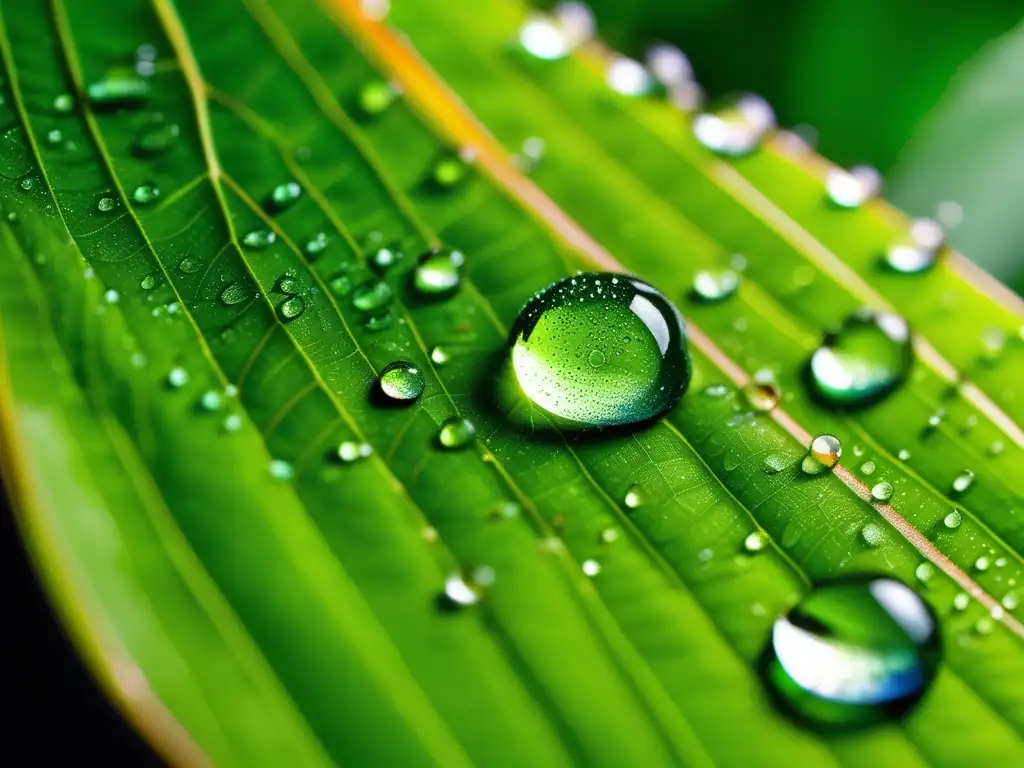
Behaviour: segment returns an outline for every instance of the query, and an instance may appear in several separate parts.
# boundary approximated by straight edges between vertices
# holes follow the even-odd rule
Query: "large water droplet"
[[[925,271],[935,263],[945,242],[945,232],[939,223],[930,219],[917,219],[911,223],[908,240],[897,242],[889,247],[885,255],[885,262],[892,269],[898,272],[911,274]]]
[[[839,168],[834,168],[829,171],[826,183],[829,197],[833,204],[842,208],[852,209],[860,206],[868,200],[874,197],[880,192],[882,184],[882,178],[878,171],[871,166],[863,165],[853,166],[849,171]]]
[[[660,416],[677,402],[689,384],[690,370],[683,319],[671,302],[643,281],[607,273],[587,273],[559,281],[532,297],[522,310],[512,330],[512,362],[519,385],[533,403],[551,413],[582,426],[607,426],[632,424]]]
[[[150,81],[131,69],[115,69],[107,72],[101,79],[90,84],[85,91],[92,106],[99,108],[132,107],[138,106],[148,98],[150,91]]]
[[[186,369],[180,366],[175,366],[168,372],[166,380],[169,387],[175,389],[179,389],[185,386],[189,380],[189,375]]]
[[[768,684],[786,709],[809,724],[822,729],[854,728],[898,717],[910,710],[920,699],[936,675],[940,654],[940,642],[936,619],[930,608],[907,586],[890,578],[854,577],[818,584],[791,613],[776,620],[764,665]]]
[[[905,379],[914,361],[908,326],[902,318],[892,313],[860,310],[849,317],[837,333],[827,335],[810,360],[809,377],[813,393],[834,407],[845,408],[861,407],[875,402],[891,392]]]
[[[380,372],[379,383],[382,392],[390,399],[394,401],[404,402],[413,401],[421,395],[425,387],[424,377],[418,367],[409,361],[399,360],[389,364]]]
[[[438,297],[450,294],[458,288],[461,278],[461,270],[464,263],[464,255],[459,251],[453,251],[427,252],[418,259],[413,275],[413,284],[416,291],[421,297]]]
[[[714,105],[711,110],[697,115],[693,121],[694,136],[706,147],[717,153],[729,156],[741,156],[749,153],[759,146],[764,137],[775,125],[775,115],[770,105],[762,97],[751,94],[742,94],[727,98]]]

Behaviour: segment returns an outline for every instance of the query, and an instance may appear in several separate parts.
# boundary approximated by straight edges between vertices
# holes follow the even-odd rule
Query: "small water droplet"
[[[447,152],[436,159],[430,171],[429,177],[432,184],[437,188],[444,190],[453,188],[465,179],[468,174],[470,165],[464,157],[454,152]]]
[[[338,297],[347,297],[352,291],[352,282],[349,276],[344,273],[339,273],[331,278],[328,282],[327,286],[331,293]]]
[[[104,196],[99,199],[97,206],[98,211],[105,213],[114,210],[117,204],[115,200],[111,197]]]
[[[884,541],[884,532],[882,526],[873,522],[867,522],[861,529],[860,534],[862,539],[865,544],[871,547],[876,547],[881,545]]]
[[[371,315],[365,319],[363,325],[368,331],[375,332],[386,330],[392,327],[394,323],[394,318],[389,312],[383,312],[382,313]]]
[[[1010,611],[1014,611],[1019,607],[1020,601],[1019,593],[1012,591],[1005,594],[1000,601],[1003,608]]]
[[[444,365],[450,361],[450,354],[447,349],[439,345],[438,345],[431,348],[430,355],[431,361],[438,366]]]
[[[34,181],[31,177],[27,177],[22,179],[19,186],[22,190],[27,192],[32,190],[34,187]]]
[[[661,89],[660,83],[644,65],[626,56],[615,55],[609,63],[606,70],[606,82],[613,91],[628,96],[642,96],[649,95]]]
[[[296,295],[302,291],[302,285],[296,276],[291,273],[286,273],[278,278],[274,286],[274,290],[289,296]]]
[[[530,16],[519,30],[519,41],[524,51],[536,58],[549,61],[559,60],[567,56],[580,45],[593,37],[595,26],[594,17],[588,6],[582,2],[560,2],[554,8],[551,17],[537,13]]]
[[[770,475],[775,475],[784,470],[788,464],[788,459],[784,454],[778,453],[772,453],[765,458],[763,466],[765,474]]]
[[[715,399],[720,399],[726,397],[729,393],[729,389],[726,385],[719,383],[710,385],[703,390],[703,394],[708,397]]]
[[[711,109],[696,116],[693,121],[693,132],[698,141],[713,152],[729,156],[739,156],[748,154],[758,147],[767,133],[775,127],[775,115],[770,105],[762,97],[751,94],[742,94],[728,97],[712,105]]]
[[[276,240],[276,235],[273,231],[266,229],[256,229],[250,231],[243,236],[243,244],[248,248],[252,250],[262,250],[273,244]]]
[[[379,385],[384,394],[393,401],[406,402],[417,399],[424,392],[425,384],[423,376],[418,367],[409,361],[399,360],[387,365],[381,372],[379,378]]]
[[[155,120],[146,123],[138,129],[133,139],[132,150],[137,157],[152,157],[163,153],[170,149],[178,140],[181,131],[177,124],[164,122],[163,120]]]
[[[102,78],[88,85],[85,91],[90,103],[97,108],[106,109],[118,107],[123,108],[136,107],[142,104],[148,97],[150,93],[150,81],[131,69],[111,69]]]
[[[868,476],[872,475],[876,470],[876,466],[875,462],[871,461],[866,461],[861,465],[861,469],[862,473]]]
[[[56,128],[48,131],[46,135],[47,143],[51,145],[58,145],[62,143],[63,139],[63,134],[61,130]]]
[[[511,332],[513,369],[522,392],[537,406],[582,428],[588,428],[639,423],[661,415],[676,403],[689,384],[690,371],[683,319],[673,305],[652,287],[638,280],[605,273],[584,273],[557,282],[535,295],[522,309]],[[593,366],[590,359],[595,348],[616,364]]]
[[[280,481],[288,481],[293,479],[295,474],[293,466],[287,461],[280,459],[274,459],[270,462],[269,469],[270,476],[274,479]]]
[[[190,379],[188,373],[182,366],[174,366],[169,372],[166,379],[167,383],[171,388],[178,389],[186,385]]]
[[[761,552],[767,545],[769,540],[766,534],[761,531],[754,531],[747,536],[744,541],[743,546],[746,551],[750,553]]]
[[[927,270],[934,265],[945,242],[945,232],[938,222],[928,219],[917,219],[911,223],[908,241],[897,242],[889,247],[885,254],[885,262],[892,270],[906,274],[916,274]]]
[[[892,498],[894,491],[893,486],[887,482],[880,482],[873,486],[871,490],[872,498],[880,502],[887,502]]]
[[[645,62],[652,75],[667,89],[687,85],[692,80],[693,74],[692,65],[684,53],[676,46],[664,43],[649,46],[645,54]]]
[[[63,93],[58,95],[54,98],[53,105],[54,110],[60,113],[70,113],[74,108],[74,98],[69,94]]]
[[[828,195],[832,203],[841,208],[852,209],[856,208],[878,195],[882,186],[882,177],[876,169],[867,165],[859,165],[852,167],[849,171],[835,167],[829,171],[826,182]]]
[[[962,522],[962,513],[958,510],[954,510],[943,518],[943,523],[946,528],[953,530],[958,529]]]
[[[216,390],[211,389],[204,392],[199,401],[199,405],[202,410],[209,412],[217,411],[221,408],[223,401],[223,397],[221,393]]]
[[[597,576],[601,570],[601,565],[597,560],[589,559],[582,562],[581,568],[584,574],[589,577]]]
[[[353,306],[362,311],[372,311],[382,309],[391,299],[393,294],[389,285],[383,281],[372,280],[357,287],[353,293],[352,298]]]
[[[834,436],[825,434],[815,437],[810,446],[810,456],[825,468],[832,468],[837,464],[842,455],[842,448],[840,440]]]
[[[604,544],[614,544],[619,538],[619,532],[613,528],[607,528],[602,530],[599,537],[600,542]]]
[[[242,426],[242,418],[237,414],[230,414],[225,417],[223,424],[224,431],[228,433],[233,433],[239,431]]]
[[[699,271],[694,275],[693,288],[693,293],[696,298],[708,302],[713,302],[725,300],[735,294],[741,281],[740,273],[732,269],[713,269]]]
[[[907,586],[890,578],[848,577],[818,583],[797,607],[774,623],[765,671],[767,681],[784,707],[807,723],[826,729],[838,727],[850,728],[897,719],[913,708],[933,681],[940,660],[940,643],[937,618],[925,602]]]
[[[837,333],[826,335],[820,347],[811,356],[809,377],[813,394],[834,408],[859,408],[875,402],[892,392],[906,377],[914,360],[908,326],[902,318],[891,313],[862,310],[850,316]]]
[[[631,509],[635,509],[641,506],[644,502],[644,495],[642,490],[639,485],[633,483],[626,491],[624,497],[624,503],[627,508]]]
[[[991,564],[991,560],[988,556],[982,555],[977,558],[974,564],[975,571],[983,572],[988,570]]]
[[[768,413],[779,405],[782,395],[781,391],[778,386],[772,373],[765,368],[755,373],[751,381],[746,384],[743,389],[744,396],[753,410],[759,413]]]
[[[220,295],[220,299],[222,303],[228,306],[235,305],[246,299],[246,293],[241,283],[234,281],[225,286]]]
[[[350,464],[368,457],[372,454],[372,446],[364,442],[344,441],[339,444],[336,453],[338,458],[342,463]]]
[[[975,473],[970,470],[963,470],[960,474],[955,477],[951,485],[951,493],[957,496],[961,495],[967,491],[973,484],[975,477]]]
[[[478,566],[467,573],[455,573],[449,576],[445,581],[443,598],[445,607],[452,609],[464,608],[477,604],[483,597],[486,591],[495,582],[495,572],[489,566]]]
[[[471,443],[475,435],[475,428],[470,420],[459,417],[450,417],[441,424],[438,436],[438,442],[444,448],[452,450],[463,448]]]
[[[301,296],[292,296],[280,303],[278,310],[280,317],[287,322],[295,319],[302,315],[305,309],[305,303]]]
[[[413,273],[413,285],[417,293],[422,297],[429,298],[449,295],[457,289],[460,283],[464,257],[459,250],[448,251],[428,252],[423,254],[418,260]]]
[[[993,621],[987,617],[982,617],[976,622],[974,629],[978,634],[983,636],[991,634],[994,628]]]
[[[385,112],[397,99],[399,95],[399,90],[389,82],[379,79],[375,79],[366,83],[360,88],[358,96],[358,107],[364,117],[375,117]]]
[[[148,291],[153,290],[157,285],[159,281],[158,276],[151,274],[141,278],[140,286],[143,290]]]
[[[958,592],[953,599],[953,608],[957,611],[964,611],[970,606],[970,596],[965,592]]]
[[[919,564],[915,570],[915,575],[918,580],[924,583],[928,582],[934,575],[935,569],[931,562],[926,561]]]
[[[897,455],[898,459],[905,462],[910,460],[911,456],[911,451],[904,449],[900,449]]]
[[[104,301],[109,304],[117,304],[120,300],[120,293],[115,289],[112,288],[105,291],[104,296]]]
[[[294,205],[302,197],[302,187],[294,180],[275,186],[264,203],[265,210],[272,213],[280,213]]]
[[[402,253],[395,248],[387,247],[382,247],[373,252],[368,259],[370,265],[380,272],[384,272],[396,264],[402,257]]]
[[[153,203],[159,198],[160,194],[159,188],[152,184],[144,184],[136,187],[132,193],[132,199],[135,203],[143,205]]]
[[[328,246],[330,241],[327,235],[323,232],[319,232],[308,240],[304,247],[304,252],[311,258],[315,258],[322,254]]]

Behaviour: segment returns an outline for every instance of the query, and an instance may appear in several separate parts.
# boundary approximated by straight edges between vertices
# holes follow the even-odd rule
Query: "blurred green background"
[[[738,90],[753,91],[770,99],[782,126],[811,125],[817,132],[819,153],[840,164],[868,162],[886,175],[886,197],[914,216],[933,216],[940,201],[955,201],[963,207],[963,222],[949,231],[951,243],[1022,293],[1024,288],[1024,133],[1024,2],[1008,0],[591,0],[601,35],[612,47],[639,58],[650,42],[669,41],[679,45],[692,61],[696,78],[711,97]]]

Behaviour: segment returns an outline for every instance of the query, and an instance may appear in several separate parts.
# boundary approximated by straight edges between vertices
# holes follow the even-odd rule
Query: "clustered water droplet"
[[[775,115],[770,105],[762,97],[751,94],[740,94],[724,98],[713,105],[711,109],[696,116],[693,121],[693,132],[698,141],[713,152],[728,156],[740,156],[748,154],[758,147],[767,133],[775,127]]]
[[[842,208],[853,209],[858,207],[879,194],[882,186],[882,177],[876,169],[867,165],[853,166],[849,171],[838,168],[831,169],[828,174],[826,182],[829,198],[834,205]]]
[[[595,26],[593,14],[584,2],[558,2],[550,15],[536,14],[531,15],[519,30],[519,41],[524,51],[536,58],[550,61],[565,58],[580,45],[593,37]]]
[[[512,330],[512,364],[519,386],[534,405],[579,427],[600,427],[638,423],[661,415],[677,402],[689,384],[690,372],[684,324],[680,314],[665,297],[643,281],[607,273],[584,273],[557,282],[535,295],[522,309]]]
[[[915,274],[925,271],[934,265],[945,243],[945,232],[939,223],[930,219],[916,219],[911,224],[908,239],[891,245],[885,253],[885,263],[893,270],[900,273]]]

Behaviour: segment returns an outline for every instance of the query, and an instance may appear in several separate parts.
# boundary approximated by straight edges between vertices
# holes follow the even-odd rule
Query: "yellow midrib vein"
[[[533,182],[522,175],[509,160],[504,149],[441,79],[437,77],[407,43],[385,26],[367,17],[355,0],[334,0],[334,4],[364,44],[376,51],[378,60],[389,69],[389,74],[403,84],[406,96],[420,107],[421,114],[458,144],[476,150],[476,164],[550,232],[592,264],[608,271],[627,272],[626,268],[608,251],[584,230]],[[987,593],[890,505],[877,503],[872,506],[923,556],[986,608],[1015,634],[1024,640],[1024,625],[1014,616],[1003,610],[998,600]],[[751,379],[750,375],[729,357],[697,326],[688,321],[688,337],[736,387],[744,387]],[[786,433],[803,445],[808,445],[814,436],[780,407],[769,415]],[[861,499],[872,501],[870,489],[842,465],[835,467],[834,474]]]

